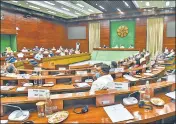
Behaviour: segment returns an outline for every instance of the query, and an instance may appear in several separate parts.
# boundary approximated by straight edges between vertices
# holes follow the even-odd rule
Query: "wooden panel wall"
[[[45,47],[46,48],[52,48],[53,46],[58,47],[64,43],[62,42],[65,42],[66,33],[65,30],[66,29],[64,24],[55,23],[55,22],[48,21],[44,19],[33,17],[28,18],[24,18],[24,15],[22,14],[9,12],[5,11],[1,11],[1,12],[4,16],[4,20],[1,20],[1,33],[4,34],[16,34],[17,38],[17,46],[18,50],[21,50],[23,47],[32,48],[36,45]],[[16,27],[20,28],[18,29],[20,30],[16,30]]]
[[[136,31],[135,44],[135,48],[140,50],[141,52],[144,49],[146,49],[147,33],[147,18],[136,18]],[[166,30],[166,24],[170,21],[175,21],[175,16],[165,16],[164,19],[164,25],[163,44],[163,48],[168,47],[170,49],[175,49],[175,38],[171,38],[167,37]],[[101,37],[100,35],[101,46],[105,44],[105,45],[110,46],[110,32],[109,27],[110,29],[110,24],[109,20],[106,20],[101,22]]]
[[[110,28],[110,24],[109,20],[105,21],[107,20],[103,21],[101,21],[100,24],[100,45],[101,47],[105,45],[108,46],[110,46],[110,30],[109,26]]]
[[[80,43],[80,48],[81,52],[88,52],[89,50],[89,27],[87,22],[83,22],[85,23],[71,23],[66,25],[68,26],[66,27],[73,26],[86,26],[86,39],[84,39],[78,40],[80,39],[76,40],[69,40],[68,37],[67,28],[66,29],[66,35],[64,45],[64,47],[70,48],[74,48],[75,50],[76,46],[76,42],[79,41]]]
[[[88,22],[74,23],[70,23],[66,25],[45,20],[45,19],[38,18],[34,17],[28,18],[24,18],[22,14],[14,13],[1,10],[1,14],[4,15],[4,20],[1,20],[1,33],[4,34],[16,34],[17,36],[17,44],[18,50],[20,50],[25,46],[28,48],[32,48],[36,45],[45,47],[46,48],[50,48],[54,46],[57,47],[61,46],[69,48],[75,48],[76,46],[76,42],[79,41],[81,44],[80,48],[82,52],[88,52],[89,50],[89,31]],[[145,49],[146,48],[147,28],[147,18],[137,18],[136,21],[136,31],[135,48],[141,50]],[[85,40],[70,40],[68,39],[67,26],[86,26],[86,38]],[[110,46],[110,21],[108,20],[104,20],[100,21],[101,26],[100,29],[100,45],[103,46],[103,45]],[[175,38],[168,38],[166,35],[166,27],[167,22],[175,20],[175,16],[165,16],[164,19],[164,34],[163,48],[167,47],[170,49],[175,48]],[[20,30],[16,30],[16,27],[20,28],[18,29]]]
[[[176,43],[176,38],[174,37],[167,37],[167,31],[166,33],[167,29],[167,23],[171,21],[175,21],[175,16],[165,16],[164,21],[164,30],[163,43],[163,49],[166,47],[170,49],[175,49],[175,44],[176,46],[175,41]]]

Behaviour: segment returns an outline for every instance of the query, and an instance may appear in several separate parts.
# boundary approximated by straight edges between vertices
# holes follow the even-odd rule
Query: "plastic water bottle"
[[[150,101],[150,88],[149,81],[146,81],[145,89],[144,100],[145,103],[149,103]]]
[[[46,91],[46,95],[45,108],[45,114],[47,118],[48,116],[53,114],[53,107],[52,102],[50,98],[50,91],[48,91],[50,90]]]

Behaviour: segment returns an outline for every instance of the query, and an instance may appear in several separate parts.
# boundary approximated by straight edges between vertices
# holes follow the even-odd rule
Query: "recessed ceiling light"
[[[20,3],[19,5],[21,5]]]
[[[116,9],[120,12],[123,12],[118,8]]]
[[[150,6],[150,3],[148,2],[146,2],[146,6]]]
[[[19,1],[11,1],[17,3]]]
[[[46,3],[54,6],[55,4],[47,1],[43,1]]]
[[[85,7],[81,4],[77,3],[76,5],[80,6],[81,7]]]
[[[123,1],[127,7],[130,7],[127,2]]]
[[[67,11],[71,11],[70,10],[66,8],[61,8]]]
[[[35,6],[29,5],[30,8],[39,9],[41,8]]]
[[[87,11],[94,12],[93,10],[89,9],[87,9],[89,10]]]
[[[98,5],[97,3],[96,5]]]
[[[170,2],[168,0],[166,3],[166,6],[169,6],[170,4]]]
[[[56,12],[50,11],[46,11],[53,14],[56,14]]]
[[[104,7],[100,6],[99,7],[104,10]]]

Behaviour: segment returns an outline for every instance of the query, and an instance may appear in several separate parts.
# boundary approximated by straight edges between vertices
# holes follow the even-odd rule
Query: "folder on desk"
[[[115,105],[103,107],[105,111],[108,115],[110,119],[111,119],[113,123],[119,122],[127,120],[134,119],[133,115],[121,104],[117,104]]]

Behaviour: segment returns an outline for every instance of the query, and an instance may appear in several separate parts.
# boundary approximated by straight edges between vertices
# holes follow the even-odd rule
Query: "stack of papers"
[[[103,107],[105,111],[108,115],[113,123],[114,123],[127,120],[134,119],[133,115],[121,104],[116,104],[118,105],[106,106],[108,107]]]
[[[167,93],[165,95],[173,99],[175,99],[175,91]]]
[[[153,76],[155,74],[149,73],[144,73],[144,75],[149,76]]]
[[[129,75],[124,75],[123,77],[128,80],[131,81],[137,81],[140,80]]]
[[[91,86],[87,83],[76,83],[76,86],[81,87],[89,87]]]
[[[25,87],[19,87],[15,90],[18,91],[23,91],[27,88]]]
[[[1,90],[6,90],[4,91],[10,90],[16,87],[14,86],[1,86]]]

